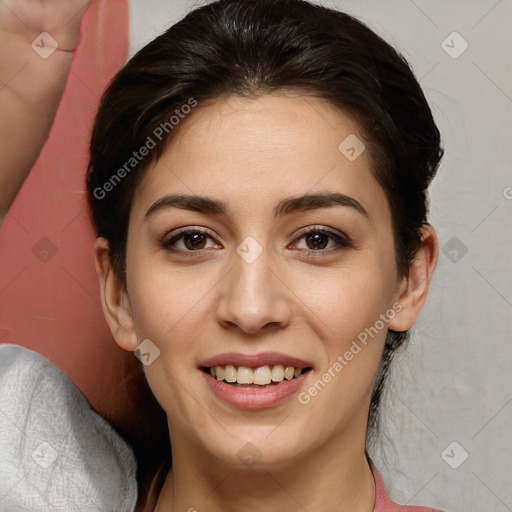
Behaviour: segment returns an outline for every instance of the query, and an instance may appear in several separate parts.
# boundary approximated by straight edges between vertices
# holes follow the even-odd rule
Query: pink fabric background
[[[117,423],[130,407],[125,378],[140,368],[134,356],[118,348],[104,319],[100,304],[99,291],[92,258],[94,235],[86,210],[84,176],[88,158],[88,143],[94,115],[102,92],[113,75],[126,59],[128,47],[128,0],[93,0],[82,18],[80,43],[76,49],[65,90],[47,142],[0,230],[0,342],[18,344],[41,353],[68,374],[98,411]]]

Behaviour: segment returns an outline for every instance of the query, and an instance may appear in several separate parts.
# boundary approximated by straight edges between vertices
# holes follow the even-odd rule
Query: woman
[[[442,157],[440,136],[421,88],[403,57],[362,23],[343,13],[298,0],[221,0],[197,9],[146,46],[121,69],[105,93],[94,126],[87,179],[88,201],[97,235],[94,256],[105,316],[117,343],[141,358],[149,385],[167,415],[172,454],[163,454],[162,472],[155,476],[148,511],[194,510],[427,511],[432,509],[392,504],[366,451],[367,438],[376,424],[380,395],[393,354],[404,342],[425,301],[438,253],[437,235],[427,221],[427,190]]]

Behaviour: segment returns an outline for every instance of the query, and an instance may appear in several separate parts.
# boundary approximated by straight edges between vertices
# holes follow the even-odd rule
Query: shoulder
[[[376,485],[376,496],[374,512],[443,512],[440,510],[429,507],[408,505],[400,505],[391,500],[384,486],[384,483],[381,475],[374,465],[370,464],[372,469]]]
[[[40,354],[17,345],[0,344],[0,475],[0,498],[3,512],[12,512],[22,510],[44,510],[52,512],[59,510],[97,512],[108,511],[133,512],[137,497],[136,462],[132,450],[107,421],[93,410],[81,392],[63,372]]]

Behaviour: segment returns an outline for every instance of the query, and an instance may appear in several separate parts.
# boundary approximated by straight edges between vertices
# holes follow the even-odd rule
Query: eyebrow
[[[369,214],[359,201],[351,197],[344,194],[331,192],[325,192],[291,197],[281,200],[274,209],[274,213],[275,217],[283,217],[292,213],[331,207],[340,206],[352,208],[370,220]],[[223,201],[204,196],[194,195],[173,194],[164,196],[153,203],[147,211],[145,215],[145,220],[159,212],[174,208],[189,210],[204,214],[208,214],[223,217],[229,216],[230,212],[228,204]]]

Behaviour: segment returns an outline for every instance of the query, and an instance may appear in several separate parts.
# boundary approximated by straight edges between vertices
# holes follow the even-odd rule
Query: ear
[[[138,345],[137,337],[134,325],[130,307],[128,294],[122,279],[116,275],[113,268],[110,255],[108,240],[100,237],[95,240],[93,251],[95,268],[100,287],[101,301],[104,314],[106,320],[117,344],[122,348],[129,351],[133,351]]]
[[[399,286],[397,302],[401,304],[402,308],[388,324],[388,328],[391,330],[402,332],[411,328],[415,323],[426,300],[428,291],[432,276],[437,264],[439,251],[437,235],[434,229],[429,225],[424,225],[422,229],[422,243],[409,265],[409,275],[403,278]]]

